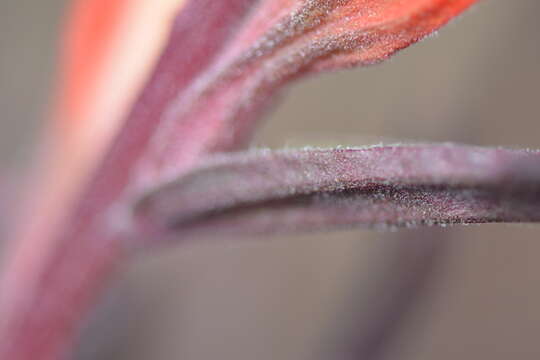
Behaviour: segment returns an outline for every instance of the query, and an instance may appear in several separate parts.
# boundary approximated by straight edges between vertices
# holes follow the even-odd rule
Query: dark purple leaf
[[[257,151],[245,154],[221,155],[209,158],[191,173],[175,180],[169,181],[145,194],[136,206],[135,213],[148,237],[181,238],[191,235],[204,236],[277,233],[292,231],[302,231],[360,225],[385,229],[404,226],[460,224],[499,222],[535,222],[540,220],[540,153],[535,151],[498,149],[445,144],[439,145],[383,146],[329,150],[311,149],[292,151]]]

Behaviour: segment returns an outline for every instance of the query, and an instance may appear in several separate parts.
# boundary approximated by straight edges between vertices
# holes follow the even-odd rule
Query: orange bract
[[[170,24],[183,0],[76,0],[70,10],[71,15],[64,35],[60,86],[54,114],[55,122],[52,136],[59,152],[78,150],[65,163],[76,162],[88,165],[93,163],[106,145],[117,128],[119,123],[142,84],[164,43]]]
[[[85,0],[79,0],[74,3],[64,42],[64,62],[63,67],[64,81],[61,98],[62,99],[61,110],[62,116],[61,121],[72,122],[63,124],[67,127],[74,126],[75,119],[80,115],[85,102],[91,95],[92,91],[96,85],[100,70],[104,65],[108,54],[111,50],[112,41],[132,0],[118,0],[114,1],[102,0],[89,1]]]

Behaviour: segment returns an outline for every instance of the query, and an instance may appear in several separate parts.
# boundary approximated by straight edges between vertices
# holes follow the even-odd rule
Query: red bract
[[[104,132],[99,140],[109,145],[104,153],[96,140],[83,148],[89,153],[82,157],[69,157],[92,117],[78,115],[93,103],[80,93],[91,76],[84,75],[58,113],[77,118],[63,145],[51,153],[56,162],[47,178],[31,194],[36,203],[29,207],[34,216],[23,213],[19,232],[5,270],[0,299],[0,359],[57,359],[67,355],[81,322],[112,273],[131,247],[166,239],[208,234],[218,228],[232,234],[265,232],[279,222],[284,230],[299,230],[356,224],[375,225],[414,225],[504,221],[538,221],[538,173],[523,173],[523,166],[538,166],[538,153],[448,146],[386,147],[358,150],[316,150],[224,156],[217,153],[239,150],[247,145],[261,116],[285,84],[304,75],[378,62],[433,32],[477,1],[467,0],[188,0],[172,24],[169,38],[153,72],[110,145]],[[224,188],[213,193],[212,183],[220,178]],[[269,169],[279,176],[267,178]],[[77,71],[66,80],[69,85]]]
[[[370,64],[384,59],[396,51],[422,38],[432,32],[469,6],[475,1],[381,1],[325,0],[290,1],[236,1],[246,13],[234,30],[220,30],[223,37],[218,44],[227,44],[218,54],[216,44],[206,44],[189,30],[187,36],[182,31],[184,26],[190,29],[200,26],[198,16],[204,15],[204,22],[211,26],[213,13],[204,10],[210,6],[204,1],[188,3],[180,18],[161,63],[148,88],[151,92],[144,102],[144,110],[151,113],[156,128],[142,163],[141,177],[189,166],[202,154],[237,149],[249,141],[262,111],[271,103],[273,96],[285,83],[301,75],[360,64]],[[191,57],[190,62],[201,66],[197,79],[184,87],[175,82],[175,89],[171,92],[168,80],[187,77],[178,73],[186,70],[178,67],[178,62],[170,62],[178,53]],[[196,55],[185,55],[185,49],[190,48],[195,41],[205,54],[205,61],[215,55],[214,61],[205,69]],[[154,106],[155,88],[169,88],[167,103]],[[214,31],[210,28],[203,31]]]

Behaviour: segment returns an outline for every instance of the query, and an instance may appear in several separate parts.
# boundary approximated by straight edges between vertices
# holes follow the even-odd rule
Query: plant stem
[[[70,355],[70,350],[79,332],[81,324],[105,287],[107,280],[111,278],[125,252],[118,239],[110,238],[93,239],[84,235],[75,241],[67,242],[53,250],[38,267],[34,266],[27,270],[17,268],[22,264],[12,261],[7,273],[13,277],[26,273],[30,277],[29,281],[16,281],[19,279],[6,279],[11,286],[3,287],[10,291],[2,300],[2,318],[0,324],[0,358],[16,360],[52,360],[63,359]]]

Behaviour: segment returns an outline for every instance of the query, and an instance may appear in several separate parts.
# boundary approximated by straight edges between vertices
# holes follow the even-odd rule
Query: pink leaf
[[[403,226],[436,225],[500,222],[536,222],[540,220],[540,170],[540,152],[497,149],[444,144],[439,145],[383,146],[366,148],[326,150],[313,149],[275,152],[263,151],[244,154],[220,155],[208,159],[191,173],[162,185],[144,195],[137,205],[136,212],[149,238],[185,238],[189,235],[220,236],[226,235],[278,233],[292,231],[303,231],[359,225],[384,229]]]

